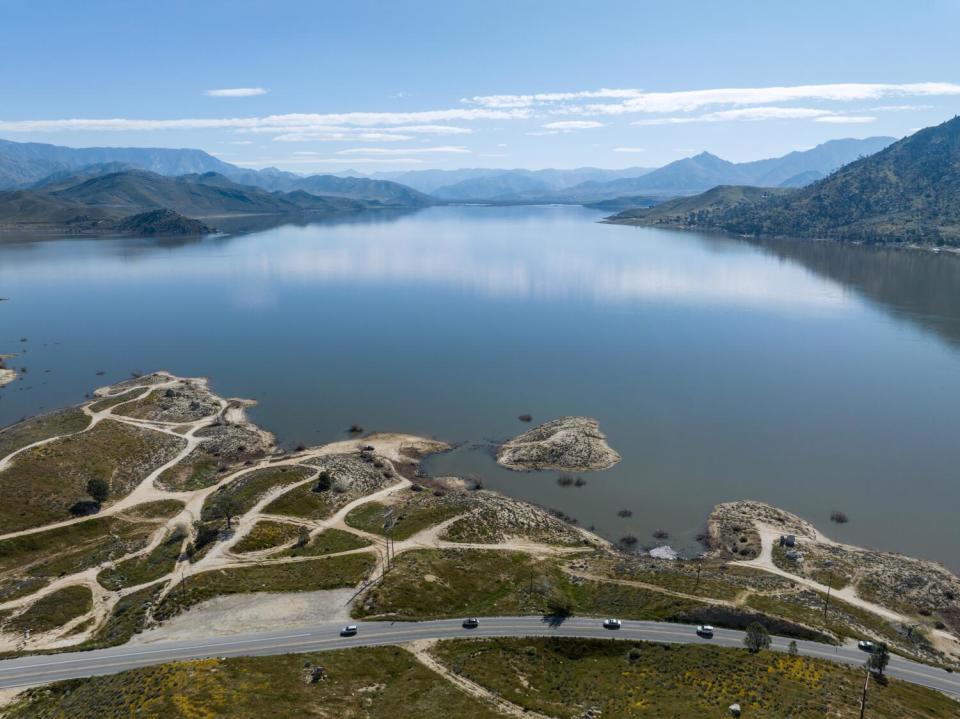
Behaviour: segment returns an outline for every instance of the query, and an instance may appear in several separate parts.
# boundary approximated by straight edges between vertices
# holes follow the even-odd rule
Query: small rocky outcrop
[[[598,420],[587,417],[563,417],[545,423],[523,433],[503,444],[498,451],[497,462],[503,466],[517,471],[532,470],[553,470],[579,472],[604,470],[620,462],[621,456],[607,444],[605,436],[600,430]]]
[[[197,236],[214,233],[215,230],[199,220],[188,218],[170,209],[159,209],[129,216],[115,222],[112,228],[120,232],[141,235],[184,236]]]

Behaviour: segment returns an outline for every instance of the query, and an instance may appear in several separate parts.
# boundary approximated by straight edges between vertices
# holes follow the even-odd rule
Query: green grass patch
[[[10,466],[0,474],[0,492],[5,499],[0,505],[0,532],[12,532],[70,518],[70,506],[81,500],[88,500],[85,489],[88,480],[99,477],[110,484],[110,502],[127,495],[145,476],[170,459],[184,446],[185,440],[147,429],[133,427],[111,420],[104,420],[90,430],[26,450],[15,458]]]
[[[302,486],[291,489],[278,497],[265,507],[264,512],[271,514],[309,519],[323,519],[332,515],[346,500],[343,495],[339,494],[333,490],[322,492],[314,492],[312,488],[313,483],[308,483]]]
[[[812,592],[805,592],[805,596],[816,596],[816,606],[810,606],[799,601],[790,601],[790,594],[781,599],[776,597],[759,595],[751,595],[747,601],[748,606],[763,612],[780,616],[813,627],[826,629],[840,637],[855,639],[862,638],[861,626],[877,637],[893,642],[900,642],[903,638],[891,626],[878,616],[831,596],[825,619],[823,611],[825,595]]]
[[[205,488],[216,483],[219,478],[220,462],[201,446],[196,448],[185,458],[180,462],[162,472],[155,481],[159,487],[173,491],[187,491]]]
[[[28,630],[33,634],[50,631],[64,625],[73,619],[89,612],[92,608],[92,593],[88,587],[78,585],[65,587],[42,597],[34,603],[23,613],[9,620],[4,627],[5,631],[22,634]]]
[[[75,407],[57,411],[21,421],[0,430],[0,459],[14,452],[36,442],[60,435],[71,434],[82,431],[88,427],[91,420],[80,408]]]
[[[327,529],[319,534],[314,536],[306,546],[300,547],[294,547],[284,551],[280,556],[317,556],[359,549],[370,545],[369,541],[352,533],[336,529]]]
[[[303,481],[312,474],[313,470],[298,466],[280,466],[251,471],[239,477],[210,495],[205,502],[201,515],[203,520],[208,521],[218,518],[216,504],[222,496],[231,496],[236,500],[239,515],[245,513],[254,507],[264,495],[275,488]]]
[[[386,579],[367,593],[361,606],[355,608],[355,615],[362,617],[385,615],[396,619],[409,620],[476,615],[544,614],[554,597],[563,597],[573,602],[572,585],[553,562],[542,561],[521,552],[449,549],[445,550],[420,550],[403,553],[397,558],[395,568],[388,573]],[[585,606],[582,613],[591,613]]]
[[[124,644],[144,629],[148,612],[156,601],[163,587],[159,584],[144,588],[126,595],[118,601],[108,619],[96,632],[92,638],[80,645],[77,649],[94,649]]]
[[[160,620],[169,618],[198,603],[217,596],[261,592],[284,592],[313,591],[355,586],[368,576],[373,564],[372,557],[360,554],[322,559],[208,571],[190,577],[166,596],[155,613],[155,617]]]
[[[284,545],[298,538],[300,528],[296,525],[266,520],[261,520],[256,523],[250,532],[238,542],[231,547],[232,551],[239,553],[255,552]]]
[[[464,508],[440,504],[429,504],[425,505],[409,503],[390,507],[376,502],[370,502],[357,507],[347,514],[345,521],[351,527],[374,534],[385,535],[385,510],[391,509],[393,525],[389,533],[391,538],[399,540],[406,539],[429,527],[440,523],[450,518],[464,513]]]
[[[580,717],[594,707],[604,719],[651,716],[662,717],[727,717],[727,706],[740,702],[746,716],[762,719],[808,719],[825,716],[848,718],[859,717],[858,701],[864,678],[863,670],[819,660],[766,652],[754,655],[743,650],[704,645],[688,646],[639,643],[631,654],[632,643],[622,641],[532,638],[524,639],[458,640],[441,642],[434,653],[455,672],[487,688],[525,709],[557,717]],[[960,705],[940,693],[892,679],[884,686],[872,681],[868,714],[879,719],[898,719],[902,717],[959,717]]]
[[[90,405],[90,409],[95,412],[100,412],[118,405],[133,399],[137,397],[144,392],[144,388],[137,388],[95,401]]]
[[[173,516],[182,509],[183,503],[166,500],[136,507],[128,512],[106,517],[96,517],[62,527],[6,539],[0,541],[0,572],[11,575],[2,586],[32,577],[38,580],[77,572],[129,553],[143,547],[159,522]]]
[[[166,536],[162,542],[148,554],[123,561],[110,568],[103,569],[96,578],[102,587],[112,590],[136,586],[159,579],[172,571],[181,553],[185,532],[175,529]]]
[[[410,653],[398,647],[377,647],[309,654],[201,660],[160,665],[109,676],[63,682],[27,691],[6,715],[11,719],[62,717],[74,719],[127,719],[131,717],[176,717],[260,719],[265,716],[282,717],[352,717],[368,719],[447,719],[454,716],[475,719],[500,719],[501,715],[484,703],[467,695],[417,661]],[[314,684],[304,681],[305,666],[324,666],[327,678]]]

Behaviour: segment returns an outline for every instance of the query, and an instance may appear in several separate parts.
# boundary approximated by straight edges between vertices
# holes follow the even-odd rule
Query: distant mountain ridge
[[[569,187],[588,181],[607,181],[625,177],[635,177],[650,171],[655,168],[632,167],[620,169],[607,169],[591,167],[582,167],[571,169],[546,168],[540,170],[496,168],[465,168],[450,170],[437,169],[384,172],[376,172],[370,177],[398,182],[428,194],[443,197],[446,193],[445,189],[468,181],[497,176],[508,177],[526,178],[547,190],[557,190]]]
[[[170,178],[140,169],[96,174],[82,174],[69,178],[56,179],[30,190],[0,191],[0,224],[24,226],[34,225],[80,227],[95,229],[101,224],[108,228],[121,227],[115,221],[146,213],[154,213],[122,227],[131,231],[137,227],[179,228],[180,233],[196,233],[202,224],[187,220],[246,215],[281,215],[319,213],[325,216],[389,207],[381,203],[336,196],[320,196],[301,190],[290,192],[272,192],[236,183],[221,174],[212,172]]]
[[[829,176],[803,188],[770,193],[751,188],[736,202],[710,206],[709,192],[688,199],[690,206],[667,218],[663,209],[629,211],[613,217],[612,221],[640,224],[666,224],[713,228],[746,235],[834,239],[857,241],[960,245],[960,116],[940,125],[921,130],[871,155],[844,166]]]
[[[781,157],[742,163],[733,163],[706,152],[676,161],[637,178],[628,178],[602,183],[585,183],[560,193],[571,199],[593,202],[627,195],[670,196],[695,194],[719,185],[746,185],[776,187],[786,182],[807,182],[822,178],[840,167],[861,157],[871,155],[896,141],[893,137],[874,137],[861,140],[855,139],[832,140],[805,151],[795,151]]]
[[[730,162],[707,152],[673,162],[656,169],[638,167],[614,170],[587,167],[570,170],[547,169],[541,170],[468,168],[456,170],[416,170],[403,172],[377,173],[376,177],[392,179],[431,194],[439,199],[452,202],[551,202],[574,204],[591,204],[602,202],[626,203],[624,197],[670,197],[695,194],[719,185],[800,186],[817,180],[859,157],[872,154],[895,141],[893,137],[874,137],[863,139],[842,139],[829,141],[810,149],[795,151],[783,156],[742,163]]]
[[[301,176],[271,168],[259,171],[242,168],[222,161],[201,150],[156,148],[72,148],[40,143],[22,143],[0,140],[0,189],[27,189],[39,182],[47,183],[68,178],[73,174],[99,174],[105,169],[138,169],[169,177],[215,172],[238,183],[272,191],[304,190],[316,194],[379,202],[383,204],[407,207],[423,207],[432,203],[431,197],[398,183],[361,177],[342,177],[334,175]]]

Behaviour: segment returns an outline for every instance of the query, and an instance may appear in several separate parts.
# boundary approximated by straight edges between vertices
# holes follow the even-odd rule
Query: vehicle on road
[[[603,621],[603,627],[607,629],[613,630],[620,629],[622,625],[621,620],[612,618],[608,618]]]
[[[696,630],[697,635],[706,638],[711,638],[714,634],[714,630],[713,626],[709,625],[699,625]]]
[[[462,624],[463,628],[471,629],[479,627],[479,620],[476,618],[466,618]]]
[[[357,634],[358,630],[358,625],[347,625],[341,629],[340,634],[342,636],[353,636]]]
[[[876,645],[874,642],[867,640],[860,640],[857,644],[859,649],[868,653],[873,653],[876,649]]]

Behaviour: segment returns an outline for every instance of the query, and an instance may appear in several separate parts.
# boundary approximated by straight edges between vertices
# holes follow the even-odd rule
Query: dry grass
[[[394,646],[322,653],[228,659],[213,659],[167,664],[130,671],[118,675],[66,682],[28,691],[7,715],[11,719],[126,719],[140,717],[261,719],[265,717],[313,717],[323,719],[446,719],[464,717],[475,719],[498,719],[501,715],[457,689],[415,660],[409,652]],[[304,681],[304,668],[316,665],[325,667],[326,679],[313,684]]]
[[[154,615],[159,620],[167,619],[198,603],[217,596],[270,591],[275,592],[311,591],[349,587],[354,586],[366,578],[372,568],[373,560],[369,555],[357,554],[298,562],[265,564],[254,566],[208,571],[190,577],[164,598]]]
[[[78,585],[66,587],[46,595],[35,602],[21,614],[9,620],[3,627],[4,631],[22,634],[28,630],[35,634],[49,631],[62,626],[71,620],[87,613],[92,609],[92,594],[88,587]]]
[[[10,532],[70,518],[70,507],[77,501],[87,499],[85,488],[87,481],[94,478],[106,479],[110,486],[110,502],[123,497],[151,472],[173,457],[184,446],[184,440],[147,429],[133,427],[106,419],[88,431],[24,451],[0,476],[0,493],[5,499],[0,505],[0,532]]]
[[[249,533],[232,547],[232,551],[239,553],[255,552],[283,545],[297,539],[299,532],[299,526],[280,522],[262,520],[257,522]]]
[[[755,655],[742,650],[706,646],[685,646],[638,643],[639,652],[629,653],[629,643],[598,640],[552,639],[497,639],[489,640],[459,640],[440,643],[434,651],[451,669],[526,709],[558,717],[581,717],[589,708],[598,708],[603,719],[650,716],[661,717],[726,717],[729,704],[741,703],[744,717],[763,719],[809,719],[826,716],[848,718],[859,717],[859,699],[864,677],[862,670],[829,662],[766,652]],[[893,680],[886,686],[873,682],[870,691],[869,716],[875,719],[900,719],[904,717],[960,717],[960,704],[932,690]]]
[[[89,427],[90,419],[80,408],[69,408],[25,420],[7,427],[0,430],[0,459],[15,451],[35,442],[64,434],[73,434]]]

